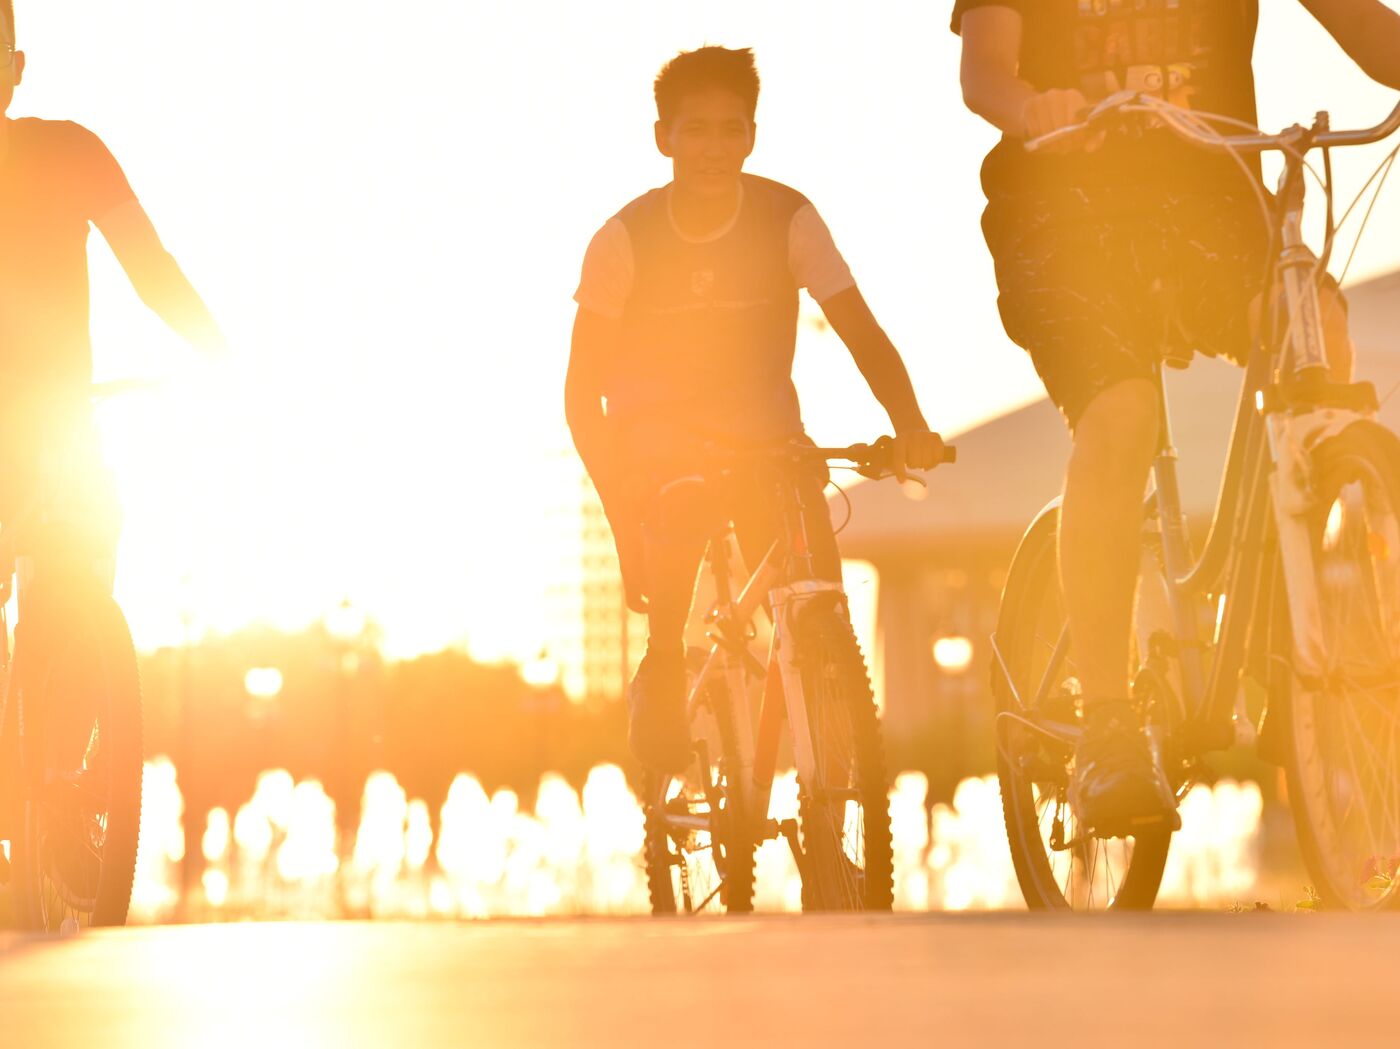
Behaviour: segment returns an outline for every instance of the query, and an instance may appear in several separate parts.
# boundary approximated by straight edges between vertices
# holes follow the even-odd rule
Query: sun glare
[[[29,64],[11,112],[77,119],[106,138],[171,249],[223,323],[236,356],[218,375],[122,398],[104,407],[103,437],[127,507],[118,592],[143,649],[261,621],[293,628],[322,620],[348,598],[379,626],[385,652],[404,656],[462,643],[483,658],[528,661],[542,651],[547,594],[558,578],[559,514],[577,494],[554,483],[553,465],[567,445],[559,401],[578,265],[589,236],[623,201],[668,177],[651,143],[650,78],[666,56],[707,39],[755,46],[765,83],[753,170],[798,184],[817,201],[885,323],[902,347],[930,415],[946,433],[1038,395],[1034,371],[1000,333],[977,217],[976,163],[991,137],[960,105],[955,43],[939,5],[876,7],[851,20],[847,4],[821,0],[794,36],[788,12],[736,0],[692,7],[605,5],[342,5],[333,19],[267,0],[227,8],[164,0],[24,5],[21,26]],[[93,323],[99,379],[172,375],[189,354],[143,309],[100,239],[93,237]],[[874,437],[889,426],[830,332],[802,327],[796,375],[813,436],[842,442]],[[1378,115],[1384,98],[1327,53],[1326,77],[1293,78],[1261,58],[1262,94],[1291,120],[1331,101],[1339,119]],[[1265,20],[1261,55],[1292,53],[1277,40],[1318,31],[1288,6]],[[1378,237],[1365,244],[1356,274],[1395,265],[1400,249]],[[1394,228],[1395,193],[1373,221]],[[850,76],[830,77],[829,54],[839,53]],[[1313,97],[1320,78],[1339,86],[1331,100]],[[1360,171],[1364,156],[1337,157],[1342,172]],[[368,54],[376,61],[350,75],[346,62]]]

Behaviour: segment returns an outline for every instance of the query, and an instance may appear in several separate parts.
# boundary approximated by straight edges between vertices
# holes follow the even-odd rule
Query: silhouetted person
[[[84,548],[110,563],[115,551],[119,515],[97,453],[89,422],[92,373],[87,256],[89,224],[97,225],[143,301],[189,342],[211,352],[221,351],[224,342],[206,307],[165,249],[116,161],[96,135],[75,123],[31,118],[12,119],[6,114],[25,68],[25,54],[17,50],[12,0],[0,0],[0,523],[8,527],[35,502],[41,465],[58,460],[66,464],[61,477],[45,476],[48,485],[74,478],[83,490],[59,493],[83,508],[71,516],[82,522]],[[0,804],[0,820],[12,815],[9,804]],[[0,836],[9,836],[11,827],[0,826]]]
[[[758,79],[751,51],[706,47],[674,57],[655,80],[655,146],[672,164],[672,181],[633,200],[601,228],[588,248],[583,267],[566,389],[566,411],[576,445],[602,499],[617,545],[630,607],[649,614],[649,646],[631,688],[631,746],[645,765],[676,772],[688,764],[683,636],[708,529],[704,520],[665,520],[655,512],[656,495],[666,482],[698,472],[707,442],[747,448],[805,438],[791,375],[801,287],[808,290],[846,345],[895,427],[897,471],[931,468],[942,460],[942,441],[927,428],[899,354],[873,317],[819,214],[797,190],[742,171],[754,145]],[[777,508],[757,478],[740,479],[716,512],[734,519],[745,556],[752,562],[778,534]],[[839,579],[839,556],[822,493],[824,476],[805,479],[802,494],[815,568],[826,578]]]
[[[982,223],[996,265],[1000,312],[1009,337],[1028,351],[1051,397],[1074,433],[1060,522],[1060,572],[1084,705],[1085,732],[1076,753],[1070,800],[1083,827],[1123,826],[1135,817],[1169,815],[1171,790],[1149,754],[1129,692],[1129,642],[1146,478],[1157,447],[1159,419],[1153,370],[1164,349],[1200,350],[1242,360],[1247,356],[1269,253],[1268,233],[1256,202],[1257,162],[1244,171],[1228,156],[1202,151],[1143,124],[1063,140],[1041,153],[1027,153],[1021,142],[1078,122],[1085,107],[1120,89],[1152,94],[1181,106],[1256,124],[1252,63],[1258,0],[1111,0],[956,0],[952,25],[963,37],[961,80],[966,104],[1006,134],[982,166],[988,205]],[[1351,56],[1374,78],[1400,88],[1400,16],[1375,0],[1301,0]],[[1330,360],[1339,378],[1349,377],[1352,353],[1336,282],[1321,289]]]

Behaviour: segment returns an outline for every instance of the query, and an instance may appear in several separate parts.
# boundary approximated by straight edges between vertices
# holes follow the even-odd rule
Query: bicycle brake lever
[[[877,481],[897,476],[893,470],[880,467],[856,467],[855,472],[864,477]],[[922,477],[911,471],[906,476],[904,480],[913,482],[924,488],[928,487],[927,481]]]

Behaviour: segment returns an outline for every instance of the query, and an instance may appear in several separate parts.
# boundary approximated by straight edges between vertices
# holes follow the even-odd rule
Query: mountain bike
[[[140,818],[143,759],[141,701],[137,664],[127,622],[111,595],[114,495],[108,500],[104,473],[90,435],[85,434],[56,452],[48,449],[24,503],[5,520],[0,535],[0,772],[4,784],[8,871],[18,923],[33,929],[70,932],[87,925],[121,925],[126,919],[134,876]],[[5,608],[17,591],[19,612],[11,655]],[[95,387],[96,396],[106,396],[128,384]]]
[[[720,489],[735,470],[761,478],[781,512],[781,531],[737,594],[731,583],[731,525],[726,521],[708,543],[705,566],[714,584],[715,604],[707,615],[709,651],[695,651],[686,705],[695,758],[681,776],[649,775],[644,787],[645,859],[652,909],[657,914],[753,910],[755,849],[763,840],[786,838],[801,876],[803,910],[888,910],[892,905],[892,852],[888,792],[878,717],[864,660],[852,629],[841,583],[818,578],[807,538],[807,516],[829,512],[824,501],[814,507],[803,502],[801,472],[827,469],[829,461],[846,461],[873,479],[890,475],[890,444],[884,439],[876,444],[823,449],[799,444],[719,457],[708,473],[669,484],[659,499],[685,499],[688,485]],[[800,784],[797,819],[768,818],[779,754],[788,747]],[[766,661],[753,652],[759,609],[766,609],[773,628]],[[956,452],[949,446],[944,461],[953,461]]]
[[[1335,236],[1329,159],[1327,244],[1320,259],[1307,250],[1301,234],[1308,152],[1376,142],[1400,128],[1400,108],[1370,130],[1331,131],[1326,114],[1277,134],[1218,132],[1216,126],[1236,122],[1183,110],[1149,96],[1124,93],[1104,100],[1079,124],[1027,144],[1027,148],[1130,114],[1143,115],[1189,143],[1234,157],[1279,150],[1285,165],[1273,202],[1257,189],[1271,233],[1269,288],[1281,286],[1281,305],[1268,310],[1246,365],[1218,502],[1198,558],[1194,553],[1181,503],[1165,391],[1161,396],[1161,437],[1153,468],[1154,490],[1145,502],[1140,576],[1132,631],[1133,701],[1139,708],[1151,748],[1171,778],[1178,802],[1204,771],[1205,754],[1256,741],[1263,756],[1282,764],[1303,859],[1320,897],[1329,906],[1368,911],[1400,904],[1400,519],[1400,440],[1373,419],[1379,403],[1371,384],[1331,382],[1317,290]],[[1107,839],[1080,830],[1066,799],[1081,727],[1082,698],[1056,570],[1057,500],[1042,511],[1024,535],[1010,567],[993,642],[992,684],[997,706],[997,760],[1006,827],[1018,881],[1032,909],[1151,908],[1167,861],[1172,828],[1160,822],[1127,837]],[[1260,735],[1245,698],[1249,692],[1266,706]]]

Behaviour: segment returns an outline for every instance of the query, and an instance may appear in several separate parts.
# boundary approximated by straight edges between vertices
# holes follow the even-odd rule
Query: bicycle
[[[111,594],[110,543],[99,535],[101,512],[90,500],[94,471],[101,471],[94,450],[81,440],[40,464],[33,497],[0,531],[0,753],[9,796],[6,808],[10,844],[8,873],[19,924],[38,930],[71,932],[83,927],[124,924],[133,886],[140,818],[143,761],[141,703],[137,663],[127,623]],[[17,591],[20,611],[11,652],[5,607]],[[126,390],[130,382],[93,387],[95,398]]]
[[[1144,718],[1149,744],[1170,776],[1178,802],[1201,773],[1205,754],[1249,742],[1283,765],[1304,862],[1325,904],[1361,910],[1400,905],[1400,751],[1395,747],[1400,678],[1400,439],[1371,418],[1379,406],[1372,384],[1330,381],[1317,289],[1335,235],[1329,172],[1327,245],[1320,260],[1307,251],[1301,236],[1307,152],[1376,142],[1400,128],[1400,105],[1375,128],[1332,132],[1324,112],[1307,128],[1225,135],[1210,126],[1226,120],[1182,110],[1152,97],[1123,93],[1104,100],[1079,124],[1027,144],[1027,149],[1127,114],[1145,114],[1187,142],[1231,155],[1280,150],[1285,161],[1274,207],[1258,190],[1272,230],[1269,289],[1280,279],[1284,309],[1269,309],[1247,362],[1217,506],[1198,558],[1193,553],[1179,492],[1167,401],[1156,366],[1162,428],[1144,513],[1142,566],[1132,632],[1133,698]],[[1161,822],[1115,840],[1080,832],[1066,798],[1082,711],[1071,638],[1064,620],[1056,570],[1057,499],[1030,524],[1010,565],[993,642],[992,684],[997,706],[997,766],[1013,863],[1028,906],[1039,909],[1151,908],[1160,886],[1173,828]],[[1246,681],[1267,703],[1260,736],[1246,703]]]
[[[874,443],[824,449],[797,444],[722,458],[707,474],[671,484],[660,498],[683,497],[686,485],[720,485],[733,470],[760,471],[781,510],[782,530],[736,595],[731,583],[731,528],[727,522],[710,538],[706,560],[716,599],[706,618],[711,649],[693,651],[687,706],[695,757],[687,771],[679,776],[648,775],[644,788],[646,870],[653,914],[753,910],[755,848],[765,840],[786,838],[801,875],[803,910],[890,910],[893,880],[887,781],[877,713],[864,660],[851,627],[842,584],[817,578],[807,540],[806,514],[828,510],[804,505],[798,485],[799,472],[846,460],[872,479],[889,475],[889,440]],[[785,724],[799,783],[798,817],[779,821],[768,817]],[[754,620],[764,607],[773,626],[767,661],[759,660],[750,647],[759,638]],[[955,448],[946,447],[945,462],[955,460]]]

